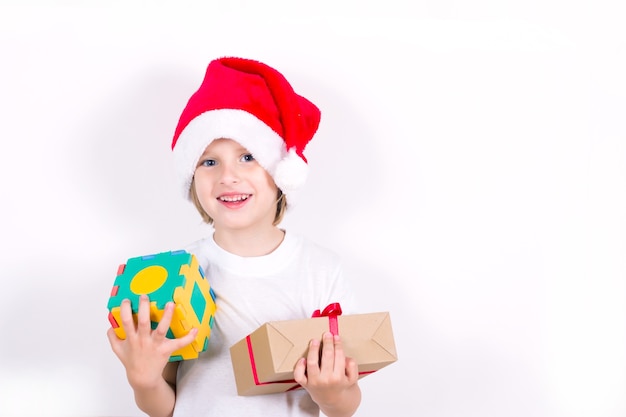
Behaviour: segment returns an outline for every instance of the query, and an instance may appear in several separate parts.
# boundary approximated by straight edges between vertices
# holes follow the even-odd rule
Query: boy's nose
[[[228,164],[223,164],[222,167],[220,179],[220,182],[226,184],[233,183],[237,183],[239,180],[238,170],[235,166]]]

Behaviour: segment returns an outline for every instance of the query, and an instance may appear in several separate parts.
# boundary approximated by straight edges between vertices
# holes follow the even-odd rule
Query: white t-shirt
[[[193,243],[185,250],[196,255],[208,281],[215,293],[217,307],[214,326],[206,351],[200,354],[198,359],[183,361],[179,364],[177,379],[177,393],[174,417],[229,417],[270,416],[274,417],[301,416],[319,416],[319,409],[304,389],[284,393],[250,396],[238,396],[230,356],[230,347],[268,321],[299,319],[311,317],[314,310],[323,309],[330,303],[339,302],[345,315],[354,313],[353,296],[343,276],[340,260],[334,253],[304,238],[288,232],[280,246],[270,254],[257,257],[241,257],[225,251],[215,243],[212,236]]]

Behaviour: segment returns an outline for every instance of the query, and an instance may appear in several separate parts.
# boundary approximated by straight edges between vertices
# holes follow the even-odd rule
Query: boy
[[[168,305],[162,320],[154,331],[150,329],[148,296],[141,296],[137,326],[133,322],[129,302],[122,302],[121,315],[127,338],[120,341],[111,329],[108,334],[112,348],[124,366],[139,408],[152,417],[163,416],[318,416],[321,409],[328,417],[349,417],[355,413],[361,400],[356,363],[344,355],[340,337],[327,333],[311,341],[308,354],[295,365],[294,378],[304,389],[277,394],[243,397],[237,395],[228,348],[267,321],[307,318],[314,310],[339,300],[346,312],[351,308],[352,296],[342,274],[341,263],[336,255],[308,240],[278,227],[291,200],[308,175],[304,149],[316,132],[320,121],[320,111],[313,103],[296,93],[280,72],[258,61],[227,56],[210,62],[200,88],[192,95],[181,115],[171,144],[183,193],[196,207],[204,221],[212,225],[211,235],[185,248],[196,255],[217,296],[215,326],[207,349],[196,360],[168,363],[169,354],[194,340],[195,331],[177,341],[165,338],[174,306]]]

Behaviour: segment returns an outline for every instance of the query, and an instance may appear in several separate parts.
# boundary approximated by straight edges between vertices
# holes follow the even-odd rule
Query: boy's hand
[[[308,391],[312,398],[326,414],[329,410],[340,410],[349,404],[356,402],[356,406],[360,401],[360,391],[357,384],[358,378],[358,370],[356,362],[350,358],[346,358],[344,352],[340,337],[337,335],[333,336],[329,331],[323,334],[321,352],[320,354],[320,340],[313,339],[310,344],[307,356],[297,362],[294,372],[294,379]],[[346,415],[351,415],[353,411],[346,410]],[[341,411],[338,415],[344,415]]]
[[[193,329],[184,337],[177,339],[168,339],[166,335],[173,315],[174,303],[170,302],[166,304],[163,316],[156,329],[152,330],[150,316],[150,303],[147,295],[141,295],[137,315],[137,324],[135,325],[129,300],[123,300],[120,307],[121,320],[127,339],[119,339],[112,328],[108,330],[107,335],[113,351],[125,367],[130,385],[134,388],[146,388],[154,386],[163,379],[162,374],[164,368],[173,352],[191,343],[197,334],[197,329]]]

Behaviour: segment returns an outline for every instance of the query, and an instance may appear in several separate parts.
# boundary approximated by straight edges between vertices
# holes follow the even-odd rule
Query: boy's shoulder
[[[317,241],[305,236],[291,233],[293,240],[298,241],[303,251],[309,254],[314,257],[321,257],[334,260],[334,261],[339,262],[340,258],[339,254],[334,250],[327,246]]]
[[[206,248],[208,244],[209,245],[212,240],[212,237],[208,236],[210,237],[204,237],[191,242],[186,245],[183,249],[187,251],[187,252],[194,253],[198,252],[201,248]]]

